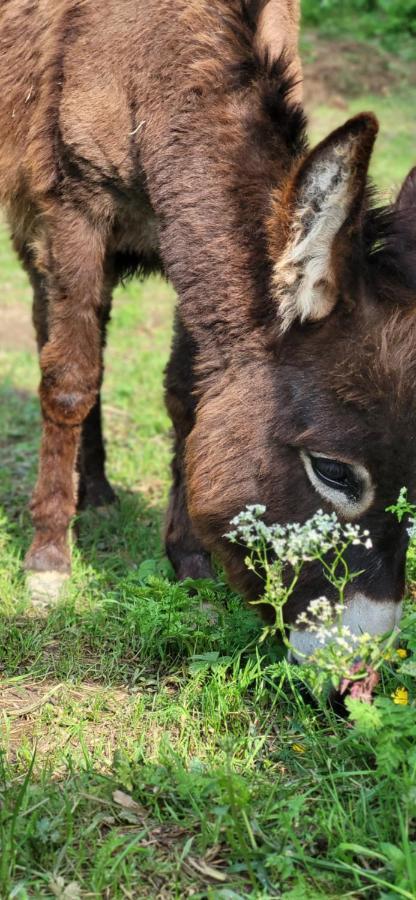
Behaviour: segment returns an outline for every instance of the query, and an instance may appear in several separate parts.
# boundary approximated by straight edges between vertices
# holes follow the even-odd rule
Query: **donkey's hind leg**
[[[166,371],[165,384],[165,395],[166,403],[174,428],[174,454],[172,462],[173,481],[166,521],[165,538],[166,551],[179,580],[188,578],[196,579],[214,577],[209,556],[194,533],[187,508],[186,485],[184,467],[184,453],[186,439],[194,424],[194,401],[192,393],[192,367],[193,347],[190,339],[179,320],[177,319],[171,357]]]
[[[47,307],[47,295],[45,278],[36,265],[33,251],[32,251],[28,242],[14,234],[13,239],[14,247],[24,268],[28,275],[33,292],[33,296],[32,319],[35,330],[38,350],[40,353],[48,338]]]
[[[63,579],[70,574],[69,524],[76,508],[77,480],[75,474],[83,422],[97,401],[101,380],[101,351],[100,320],[105,248],[104,238],[78,211],[70,207],[48,208],[48,217],[38,251],[41,255],[48,312],[47,339],[41,350],[40,361],[42,376],[40,390],[43,424],[38,479],[31,505],[35,536],[26,558],[26,568],[30,574],[30,583],[34,593],[56,596]]]
[[[96,402],[83,423],[79,462],[78,509],[84,509],[88,507],[101,507],[115,503],[117,499],[116,495],[105,474],[105,465],[106,457],[102,429],[102,419],[101,398],[99,393]],[[110,281],[103,291],[101,318],[101,352],[103,356],[106,343],[107,326],[110,317],[113,281]]]
[[[107,506],[116,502],[117,497],[105,474],[105,463],[106,457],[102,429],[101,397],[99,395],[94,406],[83,423],[79,462],[78,509]]]

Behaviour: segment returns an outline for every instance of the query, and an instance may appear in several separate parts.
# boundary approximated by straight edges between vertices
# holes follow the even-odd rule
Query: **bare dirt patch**
[[[416,86],[416,63],[401,59],[376,46],[351,40],[337,40],[323,38],[314,33],[306,33],[303,51],[304,87],[305,103],[308,110],[322,104],[326,104],[342,108],[346,99],[367,94],[386,96],[403,88]]]
[[[124,719],[119,711],[126,711],[128,696],[126,691],[119,689],[111,689],[87,683],[72,686],[67,684],[47,681],[2,685],[0,697],[0,728],[9,756],[13,756],[23,741],[36,742],[38,757],[47,756],[69,748],[76,749],[79,743],[79,728],[81,728],[84,745],[92,752],[98,745],[107,757],[116,748],[118,728]]]

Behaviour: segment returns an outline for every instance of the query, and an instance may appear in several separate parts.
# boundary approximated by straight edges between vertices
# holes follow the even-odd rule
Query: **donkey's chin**
[[[365,633],[372,635],[383,635],[388,633],[398,626],[402,612],[402,602],[397,602],[386,600],[375,600],[361,593],[356,593],[346,602],[342,617],[342,625],[347,626],[352,634],[358,637]],[[327,641],[319,641],[316,634],[306,629],[302,630],[290,629],[290,642],[293,649],[291,655],[292,661],[301,663],[312,656],[316,649],[322,648]]]

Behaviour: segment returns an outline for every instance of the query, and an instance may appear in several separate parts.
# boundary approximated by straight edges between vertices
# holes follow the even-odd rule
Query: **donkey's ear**
[[[416,219],[416,165],[409,173],[403,182],[395,203],[396,208],[403,210],[407,209],[408,210],[413,209]]]
[[[282,192],[275,200],[274,214],[270,223],[271,247],[274,263],[274,288],[284,331],[297,319],[317,321],[328,315],[336,303],[336,277],[334,263],[334,250],[336,239],[343,226],[347,224],[352,228],[357,227],[364,201],[369,161],[378,127],[377,119],[371,114],[360,114],[333,132],[302,161]]]

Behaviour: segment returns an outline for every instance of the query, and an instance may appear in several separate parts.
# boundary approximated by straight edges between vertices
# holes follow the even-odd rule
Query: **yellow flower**
[[[398,648],[396,651],[397,655],[401,658],[399,659],[405,659],[408,655],[408,651],[404,648]]]
[[[306,752],[305,748],[304,746],[300,744],[295,743],[293,744],[292,745],[292,750],[297,753],[300,754],[302,754]]]
[[[391,696],[395,704],[402,705],[408,705],[408,690],[403,687],[398,687]]]

